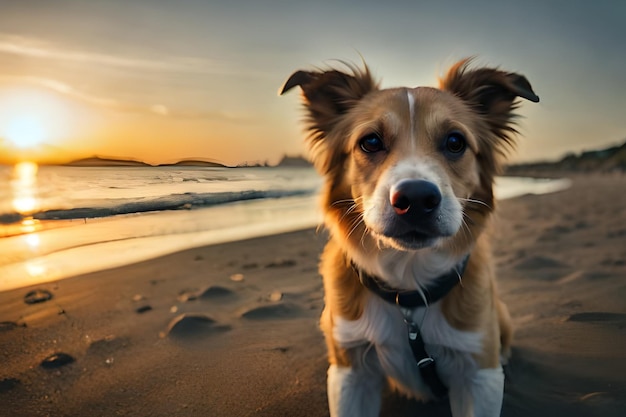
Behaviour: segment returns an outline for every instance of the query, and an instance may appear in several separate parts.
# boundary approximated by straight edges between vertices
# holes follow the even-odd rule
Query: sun
[[[5,136],[7,140],[17,147],[22,148],[31,148],[40,144],[46,140],[46,132],[42,120],[34,115],[25,114],[23,115],[16,115],[8,121],[5,131]]]
[[[27,85],[2,83],[0,79],[0,162],[28,159],[54,159],[56,151],[66,141],[67,137],[78,132],[77,126],[84,122],[77,121],[76,104],[53,92]]]

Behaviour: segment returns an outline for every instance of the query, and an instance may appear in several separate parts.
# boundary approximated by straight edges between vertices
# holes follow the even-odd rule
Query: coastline
[[[318,209],[318,195],[308,195],[237,202],[190,210],[168,210],[89,219],[39,221],[34,219],[6,226],[0,225],[0,232],[6,237],[0,238],[0,292],[37,283],[51,282],[77,275],[126,265],[194,247],[228,242],[316,227],[322,223],[323,216]],[[498,177],[495,191],[498,199],[512,198],[519,195],[555,192],[570,186],[569,179],[542,179],[518,177]]]
[[[0,400],[3,414],[14,416],[75,415],[198,416],[326,416],[325,374],[326,370],[325,345],[317,324],[323,304],[323,288],[317,269],[318,256],[325,242],[325,233],[309,229],[295,232],[190,249],[143,262],[30,287],[0,292],[0,342],[3,357],[0,372]],[[509,307],[517,329],[512,360],[505,369],[507,382],[502,416],[620,416],[626,406],[626,340],[622,337],[626,321],[626,228],[626,196],[623,192],[626,175],[573,175],[571,188],[552,194],[528,195],[500,202],[493,235],[500,294]],[[386,393],[381,416],[450,415],[445,403],[420,404]],[[54,353],[66,353],[74,359],[71,363],[45,369],[40,363]],[[26,305],[23,297],[33,289],[49,290],[52,300]]]
[[[321,223],[321,216],[317,210],[317,196],[306,196],[287,199],[275,199],[248,201],[235,204],[226,204],[204,209],[155,212],[93,219],[69,221],[61,220],[58,227],[48,227],[33,235],[17,234],[0,240],[0,292],[33,284],[56,281],[78,275],[127,265],[192,248],[311,228]],[[11,261],[3,265],[5,258]]]

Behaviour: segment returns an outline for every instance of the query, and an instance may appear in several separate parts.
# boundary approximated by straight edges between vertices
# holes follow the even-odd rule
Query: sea
[[[13,166],[0,166],[0,291],[57,280],[141,261],[190,248],[310,228],[322,224],[317,195],[323,182],[313,168],[303,167],[214,168],[210,167],[124,167],[37,166],[33,163],[23,163]],[[499,177],[496,186],[496,196],[501,199],[527,194],[553,192],[568,187],[567,179],[537,179],[513,177]]]

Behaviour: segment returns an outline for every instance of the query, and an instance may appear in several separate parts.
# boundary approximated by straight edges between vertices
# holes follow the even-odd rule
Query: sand
[[[127,266],[50,283],[0,293],[0,416],[327,416],[325,376],[326,369],[325,346],[317,324],[323,304],[323,290],[316,263],[326,237],[324,232],[304,231],[198,248]],[[574,175],[572,188],[555,194],[526,196],[500,202],[494,246],[499,273],[499,288],[517,326],[513,356],[506,368],[506,390],[502,416],[626,416],[626,192],[626,175]],[[422,405],[386,392],[381,416],[450,416],[446,403]]]

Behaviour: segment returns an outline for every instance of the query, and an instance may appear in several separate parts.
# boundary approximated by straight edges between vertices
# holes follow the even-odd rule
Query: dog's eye
[[[366,153],[375,153],[384,150],[384,145],[382,139],[378,136],[374,134],[363,137],[359,143],[361,149]]]
[[[445,143],[445,148],[448,153],[458,156],[464,152],[466,148],[466,141],[464,136],[459,132],[452,132],[448,134]]]

